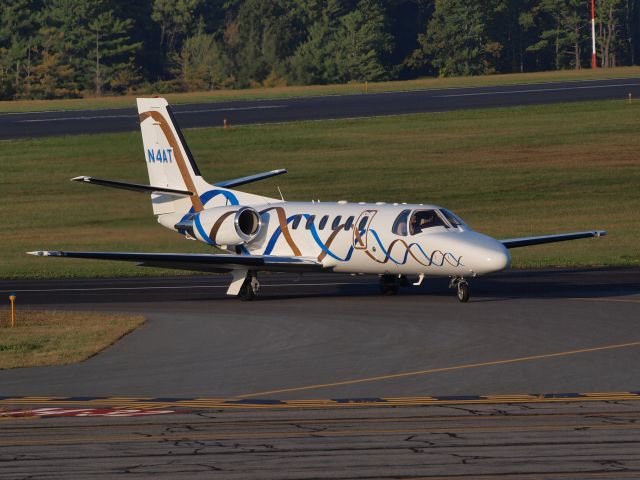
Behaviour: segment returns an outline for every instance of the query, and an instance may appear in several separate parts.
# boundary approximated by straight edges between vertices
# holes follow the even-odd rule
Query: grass
[[[247,191],[278,197],[276,185],[280,185],[287,200],[324,200],[432,202],[451,208],[477,230],[499,238],[592,229],[607,229],[609,237],[512,250],[515,267],[610,265],[640,265],[640,102],[629,105],[623,101],[592,102],[344,120],[186,130],[185,135],[205,177],[212,182],[281,167],[289,168],[289,175],[245,186]],[[25,251],[45,249],[128,251],[210,252],[205,244],[187,241],[156,224],[147,195],[68,182],[71,177],[83,174],[142,183],[148,183],[140,133],[122,133],[2,141],[2,169],[0,180],[0,215],[3,220],[0,278],[69,277],[157,274],[164,271],[136,267],[126,263],[40,258],[24,255]]]
[[[0,369],[66,364],[80,362],[96,354],[144,323],[145,319],[139,316],[77,312],[42,311],[25,311],[16,309],[16,327],[10,327],[10,311],[3,308],[0,312]]]
[[[169,94],[164,95],[171,104],[215,102],[232,100],[265,99],[321,95],[358,94],[392,91],[479,86],[489,86],[578,80],[619,78],[640,76],[640,67],[619,67],[615,68],[592,70],[588,69],[527,73],[490,75],[475,77],[427,78],[405,81],[374,82],[366,84],[353,83],[333,85],[292,86],[235,90],[224,90]],[[101,109],[103,108],[134,107],[136,96],[147,96],[141,94],[135,95],[104,97],[91,97],[79,99],[0,101],[0,113],[52,110]]]

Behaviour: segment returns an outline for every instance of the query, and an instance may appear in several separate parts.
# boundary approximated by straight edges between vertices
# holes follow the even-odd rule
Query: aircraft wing
[[[106,260],[134,262],[140,266],[220,273],[224,273],[240,269],[263,271],[292,272],[302,272],[317,271],[323,268],[322,264],[313,259],[302,257],[291,257],[264,255],[204,254],[156,253],[110,252],[77,252],[55,251],[36,251],[27,253],[33,255],[40,256]]]
[[[499,240],[506,248],[514,248],[549,243],[565,241],[585,238],[605,236],[608,232],[596,230],[594,231],[588,231],[539,236],[529,237],[524,237]]]

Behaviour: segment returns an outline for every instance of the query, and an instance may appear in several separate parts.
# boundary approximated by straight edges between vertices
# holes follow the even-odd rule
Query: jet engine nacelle
[[[250,207],[234,205],[234,206],[217,207],[204,210],[191,219],[192,225],[191,233],[206,242],[221,246],[234,246],[248,244],[258,235],[262,226],[260,215],[256,210]]]

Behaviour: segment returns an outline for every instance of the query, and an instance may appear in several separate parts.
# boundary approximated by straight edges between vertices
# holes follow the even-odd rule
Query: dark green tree
[[[623,0],[596,0],[596,13],[597,35],[599,50],[599,58],[601,67],[613,67],[617,65],[618,61],[618,54],[621,50],[621,43],[619,33],[623,9]]]
[[[494,5],[491,9],[492,13],[488,18],[488,27],[492,40],[503,46],[495,64],[496,71],[508,73],[513,72],[522,72],[535,69],[535,54],[528,52],[526,48],[537,41],[537,31],[522,26],[522,18],[530,13],[533,7],[538,4],[540,0],[495,0]]]
[[[357,9],[341,17],[339,26],[336,32],[334,44],[336,54],[337,80],[344,82],[359,81],[357,82],[386,80],[389,74],[383,63],[383,56],[391,52],[393,48],[392,39],[385,29],[385,20],[384,13],[381,3],[375,0],[360,0]]]
[[[524,29],[534,29],[539,33],[536,41],[527,47],[527,52],[540,53],[546,53],[553,58],[553,68],[557,69],[568,68],[582,68],[583,46],[587,41],[589,29],[589,10],[581,0],[542,0],[521,16],[521,24]]]
[[[198,24],[199,10],[204,4],[205,0],[153,0],[151,19],[159,25],[160,31],[159,43],[161,50],[165,70],[169,65],[167,60],[171,58],[180,47],[182,42],[194,28]]]
[[[37,0],[0,0],[0,99],[11,99],[17,95],[24,95],[29,89],[29,84],[31,77],[32,61],[31,57],[34,40],[38,32],[40,18],[37,12],[41,9],[41,2]]]
[[[345,82],[408,78],[424,75],[466,75],[574,68],[590,65],[590,4],[585,0],[331,0],[105,0],[0,0],[0,99],[116,94],[131,91],[166,93],[183,90]],[[598,61],[602,67],[637,64],[640,51],[640,0],[596,0]]]
[[[228,43],[230,54],[234,59],[236,82],[237,86],[260,85],[268,79],[285,79],[289,68],[289,59],[300,42],[304,40],[308,15],[304,8],[304,4],[294,0],[276,0],[268,2],[261,0],[245,0],[231,26],[235,29],[234,35],[229,36]]]
[[[34,49],[36,62],[31,71],[31,78],[29,83],[28,98],[43,99],[78,97],[80,94],[74,81],[77,73],[69,62],[65,58],[65,51],[59,46],[64,45],[62,32],[50,27],[42,27],[39,32],[37,39],[38,47]]]
[[[440,76],[457,76],[480,75],[494,72],[496,60],[502,47],[499,43],[491,40],[488,28],[488,6],[492,4],[488,1],[470,2],[462,0],[436,0],[434,15],[428,25],[426,34],[420,37],[421,50],[434,67]]]
[[[215,40],[214,36],[201,31],[184,41],[180,54],[175,56],[174,62],[177,66],[178,75],[186,90],[208,90],[228,88],[232,86],[234,81],[232,70],[232,65],[221,44]]]
[[[330,13],[323,16],[309,27],[307,40],[299,46],[291,60],[291,76],[295,83],[327,83],[382,80],[388,77],[388,72],[383,63],[383,57],[393,49],[392,37],[386,32],[384,12],[381,3],[375,0],[361,0],[355,9],[340,16],[335,16],[341,10],[335,7]]]
[[[290,69],[290,76],[292,83],[305,84],[325,84],[337,81],[339,77],[334,48],[335,28],[331,26],[329,19],[325,17],[309,27],[307,42],[302,43],[291,58]]]
[[[105,90],[120,92],[124,91],[136,81],[134,61],[134,54],[140,48],[140,44],[132,41],[129,34],[133,25],[133,20],[120,17],[116,11],[117,2],[103,0],[49,0],[42,11],[42,28],[56,32],[61,35],[52,37],[51,44],[46,48],[50,55],[59,54],[62,62],[68,66],[73,75],[68,82],[69,89],[75,91],[90,91],[100,96]]]
[[[131,19],[120,19],[114,16],[114,11],[107,10],[97,14],[88,26],[90,31],[94,38],[91,63],[94,74],[95,95],[102,96],[105,86],[109,91],[124,92],[138,80],[134,63],[134,55],[141,47],[141,43],[132,43],[129,34],[133,24]]]

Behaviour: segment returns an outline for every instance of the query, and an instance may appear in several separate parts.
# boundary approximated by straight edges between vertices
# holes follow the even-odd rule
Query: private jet
[[[37,256],[108,260],[133,262],[141,266],[232,274],[227,294],[251,301],[259,291],[258,272],[326,272],[379,275],[381,294],[394,294],[414,276],[416,287],[429,277],[447,277],[460,302],[467,302],[469,298],[468,278],[498,272],[508,268],[511,262],[509,249],[527,246],[607,235],[605,231],[597,230],[498,240],[475,231],[450,210],[433,204],[321,202],[293,202],[241,192],[236,187],[286,173],[284,168],[209,185],[203,178],[167,102],[164,98],[139,98],[137,102],[144,152],[149,178],[149,185],[81,176],[71,179],[79,182],[135,191],[150,194],[153,211],[161,225],[190,240],[196,240],[228,253],[195,254],[112,252],[46,251],[27,252]]]

